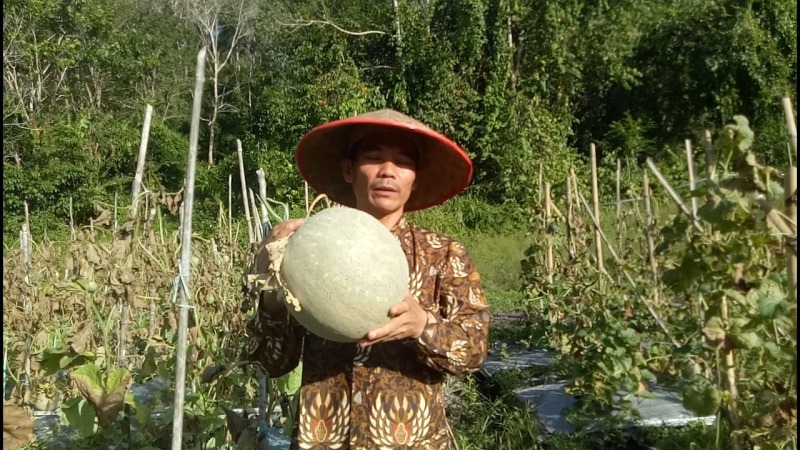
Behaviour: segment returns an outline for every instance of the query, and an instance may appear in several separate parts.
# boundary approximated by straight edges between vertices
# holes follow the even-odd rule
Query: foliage
[[[719,177],[686,194],[701,198],[696,226],[685,214],[678,213],[661,228],[655,254],[661,269],[656,283],[650,269],[646,240],[625,238],[613,244],[625,260],[604,258],[605,268],[600,270],[591,252],[568,252],[569,244],[581,250],[593,228],[571,223],[569,236],[560,221],[546,222],[540,213],[532,218],[530,232],[537,237],[522,262],[523,278],[532,314],[544,321],[545,343],[557,351],[571,367],[569,390],[583,397],[571,416],[575,424],[587,425],[599,415],[621,410],[636,417],[636,410],[628,407],[624,394],[647,395],[655,382],[680,391],[685,407],[698,416],[720,416],[725,423],[716,425],[730,429],[732,440],[740,446],[792,445],[796,440],[796,405],[795,382],[796,348],[795,329],[796,305],[787,297],[784,238],[773,230],[759,205],[783,198],[780,171],[763,164],[754,152],[756,137],[744,116],[735,116],[733,122],[720,130],[714,144]],[[549,271],[544,258],[550,245],[555,249],[557,265]]]
[[[197,224],[202,233],[211,233],[220,202],[226,203],[228,176],[234,187],[240,185],[235,139],[242,140],[247,179],[252,183],[255,167],[264,167],[271,195],[302,205],[303,184],[294,168],[293,150],[297,140],[315,124],[388,106],[412,114],[462,144],[477,164],[472,190],[479,201],[513,210],[531,205],[541,192],[536,185],[540,166],[550,180],[563,180],[570,165],[578,165],[590,142],[597,142],[600,161],[612,168],[616,156],[640,164],[648,155],[660,160],[681,148],[684,140],[736,113],[747,114],[762,131],[758,145],[766,163],[784,164],[782,121],[770,113],[781,96],[796,94],[796,4],[785,0],[753,1],[579,2],[486,0],[375,3],[336,1],[262,2],[249,10],[240,40],[230,37],[236,18],[219,17],[226,27],[217,41],[220,55],[233,55],[212,74],[216,89],[208,89],[203,115],[216,124],[201,131],[201,147],[214,140],[214,164],[200,164],[197,182]],[[44,229],[68,222],[68,198],[73,197],[75,220],[85,225],[95,200],[110,204],[114,195],[125,197],[132,176],[144,105],[155,106],[146,172],[161,189],[179,191],[187,144],[191,73],[196,51],[204,38],[171,3],[160,0],[111,2],[107,0],[44,3],[34,0],[4,2],[4,144],[6,235],[17,232],[25,199]],[[242,195],[235,187],[232,194],[239,215]],[[603,186],[613,186],[613,176],[602,176]]]

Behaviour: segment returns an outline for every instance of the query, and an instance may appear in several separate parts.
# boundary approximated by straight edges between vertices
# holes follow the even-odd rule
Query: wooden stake
[[[687,161],[689,180],[689,186],[692,193],[696,188],[695,175],[695,171],[693,157],[692,145],[690,140],[686,138],[685,142],[685,146]],[[697,201],[694,195],[690,193],[691,208],[693,218],[697,218]]]
[[[270,221],[266,204],[267,194],[266,186],[265,173],[263,169],[259,168],[256,173],[257,175],[259,190],[261,215],[260,216],[260,220],[258,223],[259,228],[263,228],[263,223],[270,223]]]
[[[622,220],[621,197],[621,160],[618,158],[616,161],[616,231],[617,245],[621,252],[625,252],[622,243]]]
[[[538,175],[538,205],[536,205],[540,208],[542,207],[543,199],[543,164],[541,163],[539,164]]]
[[[784,188],[786,215],[793,223],[797,224],[797,206],[796,202],[797,186],[797,167],[790,167],[786,172],[784,179]],[[797,258],[795,253],[787,252],[788,289],[792,302],[797,304]],[[797,318],[797,310],[795,307],[793,315],[793,321],[796,330]],[[797,233],[797,229],[795,226],[795,240]]]
[[[794,117],[791,99],[788,97],[784,97],[782,101],[789,138],[792,151],[789,156],[797,154],[797,137],[796,122]],[[790,159],[790,165],[795,166],[790,157]]]
[[[137,213],[138,197],[141,187],[148,143],[150,126],[152,117],[153,107],[148,104],[146,108],[144,121],[141,134],[140,146],[139,151],[136,170],[132,186],[131,195],[132,199],[131,202],[130,217],[136,217]]]
[[[647,218],[646,235],[647,239],[648,255],[653,283],[654,302],[657,307],[659,304],[658,277],[658,271],[657,262],[655,256],[655,244],[654,240],[655,228],[655,222],[653,217],[651,201],[651,193],[649,185],[649,180],[646,170],[643,174],[643,194],[645,205]]]
[[[688,208],[680,197],[661,173],[655,165],[651,158],[647,158],[646,163],[653,172],[661,185],[662,185],[673,200],[679,207],[683,213],[689,217],[695,229],[702,233],[704,230],[701,224]]]
[[[304,189],[305,201],[306,217],[309,217],[310,215],[309,193],[309,187],[308,182],[304,181]]]
[[[113,234],[116,234],[118,227],[118,195],[116,191],[114,194],[113,216],[113,227],[112,225]]]
[[[28,205],[26,200],[24,203],[24,211],[25,220],[21,227],[20,236],[20,242],[25,284],[30,286],[30,279],[31,241],[29,224]],[[31,378],[31,352],[32,338],[30,330],[25,336],[24,347],[24,370],[25,378],[23,384],[23,398],[30,399],[31,393],[31,388],[30,384]],[[32,307],[30,299],[25,295],[23,302],[26,317],[29,321]]]
[[[249,243],[255,243],[255,236],[251,220],[246,183],[245,172],[243,160],[243,154],[241,141],[237,138],[237,149],[241,183],[241,188],[248,230]]]
[[[76,239],[76,233],[74,223],[73,202],[73,198],[74,197],[70,196],[69,201],[69,205],[70,227],[70,240],[73,241]]]
[[[262,227],[260,224],[264,223],[261,220],[256,201],[255,196],[252,190],[248,188],[250,204],[253,212],[253,219],[254,238],[254,242],[259,242],[263,238],[262,233]]]
[[[710,130],[704,130],[704,146],[706,162],[706,170],[707,180],[710,184],[716,181],[716,159],[715,154],[713,148],[712,140],[712,136]]]
[[[573,195],[570,177],[566,177],[566,198],[567,220],[566,218],[567,225],[566,229],[567,235],[567,243],[569,259],[569,262],[574,261],[576,253],[573,232]]]
[[[228,239],[229,245],[233,246],[233,237],[232,226],[233,228],[232,219],[232,174],[229,174],[228,185]]]
[[[613,258],[619,266],[624,267],[624,263],[607,238],[600,227],[600,222],[593,214],[587,202],[578,189],[576,187],[576,192],[577,196],[595,225],[595,229],[600,231],[600,235]],[[645,297],[640,297],[648,311],[666,335],[677,348],[681,347],[681,343],[671,334],[665,323],[660,317],[656,311]],[[625,268],[621,271],[632,287],[636,288],[638,285]],[[605,275],[610,281],[614,281],[604,268],[601,273]],[[573,173],[573,183],[577,184]]]
[[[172,450],[182,450],[184,401],[185,397],[185,385],[189,310],[190,306],[188,294],[190,288],[192,221],[195,179],[195,171],[197,156],[197,146],[199,135],[199,123],[202,104],[203,86],[205,79],[206,50],[204,46],[198,53],[197,60],[196,75],[188,157],[183,207],[181,250],[179,282],[177,287],[179,296],[179,319],[176,350],[176,374],[172,437]]]
[[[599,198],[599,193],[597,169],[597,162],[595,145],[593,142],[590,146],[591,168],[592,193],[593,205],[593,215],[596,220],[595,227],[595,250],[598,268],[602,272],[604,272],[604,268],[602,250],[601,231],[600,226],[601,222]]]
[[[552,238],[552,233],[550,229],[550,225],[552,220],[551,213],[551,202],[550,191],[551,187],[549,182],[544,182],[544,202],[545,206],[546,228],[547,242],[546,265],[548,283],[552,284],[553,280],[554,260]]]

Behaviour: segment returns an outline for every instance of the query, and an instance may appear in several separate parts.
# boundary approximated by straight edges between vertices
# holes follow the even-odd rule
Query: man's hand
[[[296,231],[305,223],[305,219],[296,219],[282,222],[276,225],[271,231],[269,235],[256,245],[256,271],[260,273],[266,272],[269,266],[269,256],[266,249],[266,245],[277,240],[288,237]]]
[[[376,343],[409,338],[415,339],[421,336],[427,323],[428,318],[427,313],[414,299],[408,291],[402,301],[392,306],[389,311],[390,321],[383,326],[379,328],[369,331],[363,339],[358,343],[362,348]]]
[[[255,270],[259,273],[266,273],[269,267],[269,254],[267,250],[266,245],[277,240],[288,237],[296,231],[305,222],[305,218],[296,220],[285,221],[278,224],[271,230],[270,235],[257,244],[256,251],[256,257]],[[285,305],[278,300],[275,292],[271,292],[262,294],[259,299],[259,309],[271,315],[277,315],[285,311]]]

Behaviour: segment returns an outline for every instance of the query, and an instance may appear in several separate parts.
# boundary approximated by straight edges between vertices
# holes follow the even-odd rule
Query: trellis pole
[[[176,353],[176,376],[173,421],[172,450],[180,450],[182,446],[183,419],[185,392],[185,386],[189,308],[189,285],[191,262],[192,215],[195,179],[195,171],[197,156],[197,146],[199,134],[199,122],[202,103],[203,86],[205,79],[206,50],[204,46],[199,52],[197,56],[196,77],[187,163],[187,173],[185,181],[185,195],[183,205],[183,209],[181,233],[181,250],[179,282],[177,284],[179,303],[179,318]]]

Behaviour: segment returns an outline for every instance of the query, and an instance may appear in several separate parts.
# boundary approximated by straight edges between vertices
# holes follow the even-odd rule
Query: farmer
[[[446,236],[419,228],[407,222],[404,213],[435,206],[460,193],[468,184],[473,172],[471,160],[454,142],[415,120],[394,110],[382,110],[324,124],[310,131],[299,143],[295,154],[299,171],[313,189],[327,195],[331,201],[367,212],[384,224],[398,239],[408,259],[411,278],[406,296],[388,310],[389,323],[368,332],[360,342],[347,344],[323,340],[305,331],[290,315],[285,305],[270,293],[259,294],[257,315],[248,327],[250,336],[247,358],[261,366],[271,378],[290,372],[303,359],[302,382],[292,448],[315,449],[449,449],[453,436],[445,417],[444,376],[467,374],[478,370],[486,357],[490,316],[477,269],[462,245]],[[289,236],[303,224],[303,220],[280,222],[260,245],[254,270],[263,273],[267,265],[266,243]],[[250,286],[244,286],[244,292],[255,292]]]

